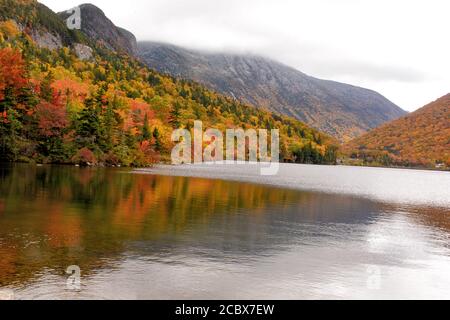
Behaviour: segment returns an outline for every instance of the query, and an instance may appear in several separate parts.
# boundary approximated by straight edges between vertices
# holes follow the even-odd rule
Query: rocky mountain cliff
[[[69,30],[63,20],[58,17],[54,12],[44,5],[34,0],[0,0],[0,21],[8,21],[13,24],[12,29],[16,28],[30,36],[39,47],[52,50],[61,48],[64,46],[70,46],[76,43],[83,43],[87,41],[83,34],[77,30]]]
[[[140,42],[138,46],[141,59],[150,67],[173,76],[190,79],[202,83],[215,90],[233,97],[243,102],[267,108],[272,111],[291,116],[344,141],[358,136],[384,123],[405,115],[404,111],[381,95],[374,91],[336,82],[317,79],[285,65],[262,57],[227,54],[209,54],[162,43],[148,42]]]
[[[137,54],[137,44],[136,37],[130,32],[122,28],[116,26],[105,14],[101,9],[91,4],[83,4],[79,6],[81,11],[81,31],[83,32],[91,39],[111,50],[125,53],[133,55]],[[67,12],[62,12],[58,14],[64,20],[70,17],[71,14]]]

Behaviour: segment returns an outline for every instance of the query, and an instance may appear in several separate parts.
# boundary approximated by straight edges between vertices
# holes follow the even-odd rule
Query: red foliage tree
[[[70,79],[61,79],[55,81],[51,84],[51,88],[56,92],[60,94],[64,100],[69,101],[76,100],[82,102],[84,101],[89,92],[89,88],[86,84],[80,83]]]
[[[69,122],[67,116],[66,110],[61,100],[61,96],[58,94],[54,94],[53,97],[52,102],[42,101],[37,105],[36,110],[36,115],[38,119],[38,126],[41,132],[41,134],[47,137],[51,137],[60,135],[63,129],[67,127]]]
[[[3,103],[8,92],[9,95],[15,96],[19,95],[21,89],[25,87],[27,83],[25,76],[25,63],[20,52],[10,48],[0,49],[0,123],[8,123],[8,108],[11,107]]]
[[[16,50],[9,48],[0,49],[0,101],[5,100],[5,92],[7,89],[12,90],[11,94],[18,94],[18,91],[26,86],[27,82],[25,76],[25,63],[20,52]]]
[[[125,122],[125,129],[128,130],[132,128],[143,128],[145,118],[152,119],[156,116],[154,112],[147,103],[136,100],[130,100],[130,112]]]
[[[139,146],[139,151],[137,155],[137,159],[136,160],[138,165],[143,166],[147,166],[151,165],[160,161],[160,156],[158,152],[156,152],[152,146],[151,142],[150,142],[146,140],[142,142],[141,142]]]
[[[81,148],[72,159],[73,162],[77,164],[85,166],[94,165],[98,162],[94,154],[90,149],[86,148]]]

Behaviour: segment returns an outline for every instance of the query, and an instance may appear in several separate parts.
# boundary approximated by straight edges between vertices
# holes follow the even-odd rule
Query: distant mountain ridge
[[[221,93],[234,97],[242,102],[266,108],[272,111],[293,117],[315,128],[325,132],[343,141],[354,138],[382,124],[403,116],[406,112],[378,93],[370,90],[332,81],[322,80],[309,76],[295,69],[263,57],[231,54],[214,54],[191,50],[163,43],[151,42],[139,42],[138,46],[140,58],[150,67],[173,76],[191,79],[201,83]]]
[[[377,162],[384,165],[421,166],[450,168],[450,93],[409,115],[384,125],[352,141],[344,146],[344,150],[351,158],[362,160],[366,162]]]

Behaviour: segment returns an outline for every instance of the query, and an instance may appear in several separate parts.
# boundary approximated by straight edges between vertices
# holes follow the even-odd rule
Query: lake
[[[450,299],[450,172],[412,170],[293,165],[284,164],[276,177],[261,177],[255,165],[227,166],[212,165],[172,167],[160,166],[150,170],[138,170],[17,165],[0,165],[0,296],[11,291],[16,299],[349,299]],[[79,267],[81,277],[70,276],[65,272],[70,265]]]

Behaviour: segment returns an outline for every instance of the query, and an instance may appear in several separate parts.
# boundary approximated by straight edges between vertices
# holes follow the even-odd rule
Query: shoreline
[[[12,162],[4,161],[0,161],[0,165],[11,165],[18,164],[35,166],[39,167],[46,166],[64,166],[68,167],[89,168],[125,168],[133,170],[143,170],[150,169],[154,168],[158,166],[171,166],[176,167],[180,165],[175,165],[168,162],[161,162],[151,165],[144,167],[138,167],[118,165],[93,164],[83,165],[72,163],[39,163],[19,161]],[[338,164],[334,165],[328,164],[316,164],[304,163],[284,162],[280,162],[280,165],[286,164],[303,166],[305,165],[310,166],[333,167],[369,168],[392,169],[405,170],[409,170],[435,172],[450,172],[450,168],[437,168],[414,166],[415,167],[397,166],[389,166],[367,165],[343,164]],[[193,163],[187,165],[208,165],[207,163],[203,163],[197,164]]]
[[[255,184],[273,188],[294,190],[302,192],[313,192],[362,198],[384,203],[394,203],[406,206],[429,206],[450,209],[450,190],[446,186],[450,185],[450,175],[428,170],[399,170],[373,167],[326,166],[322,165],[301,165],[285,164],[281,166],[278,174],[274,176],[260,176],[258,165],[208,165],[158,165],[152,168],[138,169],[132,169],[131,174],[142,174],[227,181],[231,182]],[[430,195],[426,183],[435,185],[439,185],[439,195]]]

